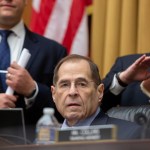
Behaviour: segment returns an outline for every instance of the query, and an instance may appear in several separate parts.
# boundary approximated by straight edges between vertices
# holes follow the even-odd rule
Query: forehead
[[[58,76],[59,80],[66,78],[70,78],[74,79],[82,77],[89,79],[91,79],[91,70],[88,62],[84,60],[79,60],[75,61],[71,61],[65,62],[60,66],[58,73]]]

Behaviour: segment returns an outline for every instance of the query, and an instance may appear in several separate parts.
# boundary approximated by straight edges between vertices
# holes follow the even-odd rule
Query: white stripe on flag
[[[35,11],[38,12],[40,11],[40,5],[42,0],[33,0],[32,2],[32,6]]]
[[[65,33],[67,28],[70,15],[70,11],[72,4],[72,0],[57,0],[54,6],[53,11],[51,15],[45,30],[44,35],[45,36],[48,38],[55,39],[57,42],[62,43],[63,39],[64,39]]]
[[[77,31],[72,44],[71,48],[70,53],[75,54],[79,54],[85,56],[89,55],[88,54],[89,49],[88,48],[88,24],[87,20],[88,22],[87,18],[88,19],[86,14],[85,11],[82,19],[80,23],[79,29]]]

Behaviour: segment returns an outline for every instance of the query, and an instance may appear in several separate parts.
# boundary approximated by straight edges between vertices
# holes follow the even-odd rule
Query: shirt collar
[[[24,33],[25,35],[25,27],[23,21],[22,19],[19,23],[9,30],[13,31],[13,32],[16,36],[21,37]]]
[[[86,119],[79,122],[73,126],[72,127],[68,126],[66,119],[64,121],[61,128],[62,130],[75,127],[82,126],[90,126],[92,122],[98,114],[100,112],[100,108],[98,107],[97,111],[91,116],[87,118]]]

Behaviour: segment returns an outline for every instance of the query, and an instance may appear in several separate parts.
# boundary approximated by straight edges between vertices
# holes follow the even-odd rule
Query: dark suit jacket
[[[103,112],[101,111],[96,117],[93,121],[91,125],[102,125],[113,124],[117,126],[117,139],[125,140],[126,139],[140,139],[141,137],[142,129],[143,131],[142,127],[132,122],[127,121],[119,119],[113,118],[110,117]]]
[[[115,63],[112,67],[108,74],[106,76],[103,80],[102,82],[103,82],[105,87],[104,96],[102,102],[102,106],[101,106],[104,111],[106,111],[112,107],[117,106],[115,105],[127,106],[144,105],[149,104],[149,100],[150,98],[144,94],[143,93],[140,88],[140,83],[142,82],[134,82],[128,85],[122,93],[118,95],[117,96],[111,93],[109,89],[115,73],[117,73],[123,71],[131,65],[135,60],[139,58],[142,54],[132,54],[134,55],[129,55],[122,57],[117,58],[116,62]],[[149,54],[146,55],[150,55],[150,52]]]
[[[36,123],[39,118],[42,114],[42,111],[44,107],[55,107],[55,106],[52,99],[50,87],[52,85],[53,73],[54,69],[56,65],[60,59],[67,55],[67,52],[65,48],[59,44],[52,40],[50,40],[41,36],[30,31],[26,28],[26,34],[24,43],[23,48],[27,48],[31,54],[31,57],[28,63],[26,68],[29,72],[30,74],[37,83],[39,88],[39,92],[36,99],[34,103],[30,108],[26,109],[24,100],[23,96],[19,95],[19,99],[17,102],[17,107],[19,107],[24,108],[25,118],[26,123]],[[56,116],[59,121],[63,120],[61,116],[57,111],[55,108],[56,114]]]

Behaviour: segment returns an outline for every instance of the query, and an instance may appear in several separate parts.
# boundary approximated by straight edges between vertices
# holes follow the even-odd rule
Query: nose
[[[75,84],[76,83],[72,83],[70,86],[69,93],[69,95],[73,95],[73,96],[78,94],[78,90]]]

